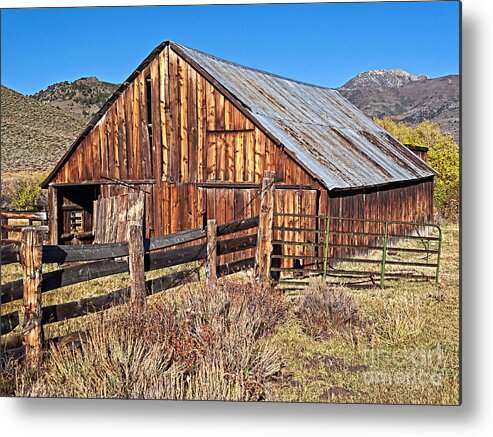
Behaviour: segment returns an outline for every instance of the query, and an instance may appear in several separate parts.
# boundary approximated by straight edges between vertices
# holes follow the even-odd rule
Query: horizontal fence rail
[[[1,244],[2,246],[10,244],[20,245],[20,232],[24,227],[37,225],[44,233],[46,239],[48,235],[47,211],[6,211],[4,212],[0,212],[0,228]]]
[[[41,274],[38,290],[40,296],[44,293],[68,286],[112,275],[130,272],[128,257],[131,244],[124,242],[86,245],[43,245],[41,249],[41,264],[51,264],[78,263]],[[206,231],[201,229],[192,229],[168,235],[144,239],[143,268],[145,272],[186,264],[196,261],[208,261],[207,256],[207,242],[194,245],[189,244],[207,237]],[[46,306],[40,309],[40,322],[41,326],[101,311],[128,301],[131,297],[131,287],[125,287],[105,294],[69,302]],[[257,244],[257,234],[234,236],[236,232],[248,230],[258,227],[259,216],[249,218],[215,226],[215,233],[220,236],[231,236],[230,238],[219,240],[213,248],[216,256],[239,252],[255,248]],[[199,279],[199,268],[191,268],[145,281],[145,292],[147,296]],[[25,299],[26,287],[26,278],[1,284],[0,300],[2,304]],[[246,258],[237,261],[217,265],[217,276],[225,276],[254,266],[254,258]],[[0,317],[0,335],[9,334],[21,324],[19,311],[13,311]],[[1,263],[6,264],[21,261],[21,252],[26,249],[17,245],[9,245],[1,247]]]

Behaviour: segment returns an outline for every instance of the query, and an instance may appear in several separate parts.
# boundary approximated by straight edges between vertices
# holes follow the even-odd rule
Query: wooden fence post
[[[21,235],[21,260],[23,271],[23,299],[24,311],[23,334],[23,343],[25,347],[25,354],[28,364],[33,370],[37,368],[41,361],[43,338],[41,304],[42,260],[43,230],[35,227],[22,228]]]
[[[273,224],[275,181],[275,173],[271,171],[265,171],[260,195],[260,211],[257,244],[257,248],[255,258],[255,275],[257,282],[265,285],[269,284],[272,252],[272,230]]]
[[[206,270],[206,282],[207,286],[213,286],[216,284],[217,276],[217,228],[215,219],[211,219],[207,221],[207,247]]]
[[[146,293],[144,269],[144,258],[143,235],[143,228],[142,224],[133,223],[129,223],[127,230],[127,237],[129,248],[129,259],[128,259],[130,278],[130,294],[131,302],[137,304],[138,307],[144,306],[146,299]]]

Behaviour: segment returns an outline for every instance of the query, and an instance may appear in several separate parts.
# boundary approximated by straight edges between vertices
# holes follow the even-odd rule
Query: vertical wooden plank
[[[119,178],[123,180],[127,179],[127,160],[125,142],[126,137],[125,133],[124,112],[124,99],[121,95],[116,102],[116,122],[115,126],[116,130],[115,135],[115,140],[117,145],[118,151]]]
[[[254,154],[255,150],[255,136],[253,132],[245,132],[245,144],[244,148],[245,152],[245,181],[251,182],[255,182],[255,158]]]
[[[245,158],[244,145],[244,140],[245,136],[244,132],[237,132],[234,136],[235,140],[234,161],[235,172],[233,180],[238,181],[243,181],[245,172],[244,167]]]
[[[161,138],[162,148],[161,153],[162,161],[161,180],[164,181],[168,180],[169,144],[169,132],[168,128],[169,118],[169,86],[168,63],[168,55],[169,47],[166,47],[159,55],[158,59],[159,65],[159,105],[161,132]]]
[[[132,142],[131,144],[133,161],[132,165],[133,169],[133,173],[132,178],[136,180],[142,179],[141,178],[142,171],[141,173],[142,164],[140,136],[140,92],[139,79],[138,77],[133,80],[133,90],[132,113]]]
[[[148,111],[153,109],[148,107],[147,90],[147,79],[149,76],[150,70],[148,66],[139,76],[139,114],[140,112],[139,123],[140,150],[141,156],[141,179],[148,179],[152,178],[152,164],[151,149],[148,125]]]
[[[162,220],[163,233],[166,235],[171,233],[171,227],[170,204],[170,196],[171,196],[169,183],[166,182],[162,184],[161,191],[161,198],[163,203]]]
[[[255,163],[254,161],[255,182],[260,184],[262,179],[265,166],[265,153],[266,149],[265,144],[265,137],[259,129],[255,129],[255,142],[254,157]]]
[[[245,118],[243,114],[235,107],[233,105],[233,114],[232,129],[237,130],[244,130],[245,128]]]
[[[97,127],[99,136],[99,153],[101,157],[101,170],[100,172],[101,176],[108,176],[108,150],[106,146],[106,136],[105,132],[106,114],[99,120]]]
[[[212,85],[206,80],[206,104],[207,112],[206,128],[209,132],[216,129],[215,116],[215,91]]]
[[[170,184],[171,202],[170,208],[171,230],[171,234],[180,230],[179,215],[180,210],[179,199],[179,184]]]
[[[160,111],[160,97],[159,74],[159,68],[158,59],[156,58],[151,63],[149,67],[149,74],[151,82],[150,86],[151,94],[151,109],[152,129],[151,156],[151,176],[157,181],[161,181],[162,173],[162,153],[161,134]]]
[[[100,154],[99,139],[98,130],[95,126],[91,131],[89,135],[89,139],[91,150],[91,178],[94,180],[100,180]]]
[[[274,199],[274,191],[275,193],[274,180],[275,176],[273,172],[265,172],[262,184],[262,188],[260,198],[260,210],[258,232],[256,256],[255,257],[255,276],[257,281],[264,285],[268,285],[270,277],[270,273],[272,250],[272,231],[273,221]]]
[[[181,155],[179,165],[180,163],[179,181],[184,182],[188,182],[189,178],[189,162],[188,139],[187,101],[188,77],[188,71],[186,62],[179,56],[177,58],[177,67],[179,91],[178,95],[179,127],[179,140]]]
[[[215,130],[225,130],[225,99],[223,94],[216,89],[214,93],[215,99]]]
[[[233,107],[232,103],[227,99],[225,99],[224,106],[224,126],[225,130],[234,130],[235,128],[234,122]]]
[[[206,136],[207,144],[207,161],[206,166],[207,180],[217,180],[217,165],[216,161],[217,149],[217,139],[218,135],[216,133],[208,132]]]
[[[225,165],[225,180],[231,181],[235,181],[235,149],[236,143],[235,139],[237,135],[234,133],[225,133],[225,151],[226,157],[224,165]]]
[[[204,228],[206,223],[206,220],[205,222],[207,212],[206,209],[206,189],[201,187],[198,187],[197,191],[198,215],[199,213],[197,227]]]
[[[197,145],[198,167],[197,181],[201,182],[205,181],[206,176],[205,144],[207,115],[207,110],[205,90],[205,80],[201,75],[197,73]]]
[[[216,139],[217,150],[216,161],[215,165],[217,170],[216,171],[216,175],[217,179],[222,181],[226,180],[226,146],[225,142],[226,138],[226,134],[223,132],[215,133]]]
[[[217,280],[217,258],[216,225],[216,219],[211,219],[207,221],[207,248],[206,271],[206,283],[209,288],[215,285]]]
[[[94,164],[92,154],[92,132],[87,136],[79,147],[84,146],[84,163],[83,161],[84,169],[84,180],[93,180],[93,168]]]
[[[74,155],[75,167],[76,165],[75,174],[77,179],[75,180],[80,181],[84,180],[84,157],[83,155],[84,151],[84,147],[78,147],[75,152]]]
[[[39,228],[33,227],[28,227],[21,230],[21,261],[23,272],[23,342],[25,349],[25,356],[29,367],[33,370],[37,369],[41,363],[43,338],[42,323],[41,297],[42,271],[42,255],[43,233]]]
[[[265,170],[272,171],[276,172],[275,171],[275,150],[276,146],[268,139],[266,137],[265,142]],[[276,174],[277,178],[278,177],[280,176]]]
[[[108,130],[110,141],[109,140],[110,154],[110,170],[112,173],[112,177],[117,179],[121,179],[120,168],[119,153],[118,144],[117,115],[116,110],[117,106],[115,103],[109,110],[108,112],[110,115],[108,126]]]
[[[189,173],[188,182],[198,182],[198,176],[199,154],[198,151],[198,122],[197,117],[198,113],[197,106],[198,108],[197,95],[197,72],[188,64],[188,78],[187,101],[187,105],[188,141]]]
[[[134,164],[135,159],[134,156],[134,149],[133,140],[134,136],[133,131],[133,113],[132,109],[133,101],[133,86],[129,85],[124,94],[124,115],[125,137],[125,152],[127,165],[126,166],[127,179],[135,179]]]
[[[173,50],[169,50],[169,69],[170,91],[170,122],[168,126],[170,131],[170,139],[169,148],[170,152],[169,165],[169,178],[170,182],[178,182],[180,179],[181,158],[180,129],[180,118],[179,97],[180,88],[178,66],[178,58],[176,54]]]
[[[152,95],[152,133],[153,131],[152,145],[153,163],[151,171],[156,182],[155,185],[150,186],[152,194],[152,209],[149,210],[152,217],[153,236],[162,235],[162,202],[159,196],[161,191],[163,164],[162,152],[163,152],[162,140],[161,107],[161,96],[159,70],[159,58],[157,58],[151,63],[150,68]]]

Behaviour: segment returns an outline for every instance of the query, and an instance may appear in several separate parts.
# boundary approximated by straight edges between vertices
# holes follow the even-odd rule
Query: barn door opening
[[[65,186],[57,188],[58,196],[58,209],[57,213],[58,221],[58,241],[62,244],[85,244],[92,243],[94,237],[93,233],[94,213],[93,204],[100,194],[100,185],[78,185],[76,186]]]

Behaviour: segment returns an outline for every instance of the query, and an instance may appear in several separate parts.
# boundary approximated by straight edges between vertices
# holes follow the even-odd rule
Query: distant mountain
[[[35,99],[41,102],[46,103],[68,113],[73,116],[89,121],[92,116],[98,111],[112,93],[117,89],[118,85],[106,82],[102,82],[95,77],[89,77],[85,78],[81,78],[72,82],[65,81],[53,84],[31,96]]]
[[[64,111],[38,101],[33,98],[20,94],[9,88],[1,86],[0,92],[1,106],[1,171],[46,171],[50,170],[84,128],[86,123],[79,117],[74,117]]]
[[[365,87],[380,88],[398,88],[409,83],[423,81],[431,78],[425,75],[415,76],[401,69],[392,69],[390,70],[370,70],[359,74],[344,84],[341,88],[353,89]]]
[[[386,116],[415,126],[426,119],[438,124],[444,132],[451,133],[457,143],[459,139],[459,75],[451,75],[435,78],[422,75],[416,76],[401,70],[374,70],[361,73],[350,80],[338,89],[343,96],[369,116],[381,118]]]

